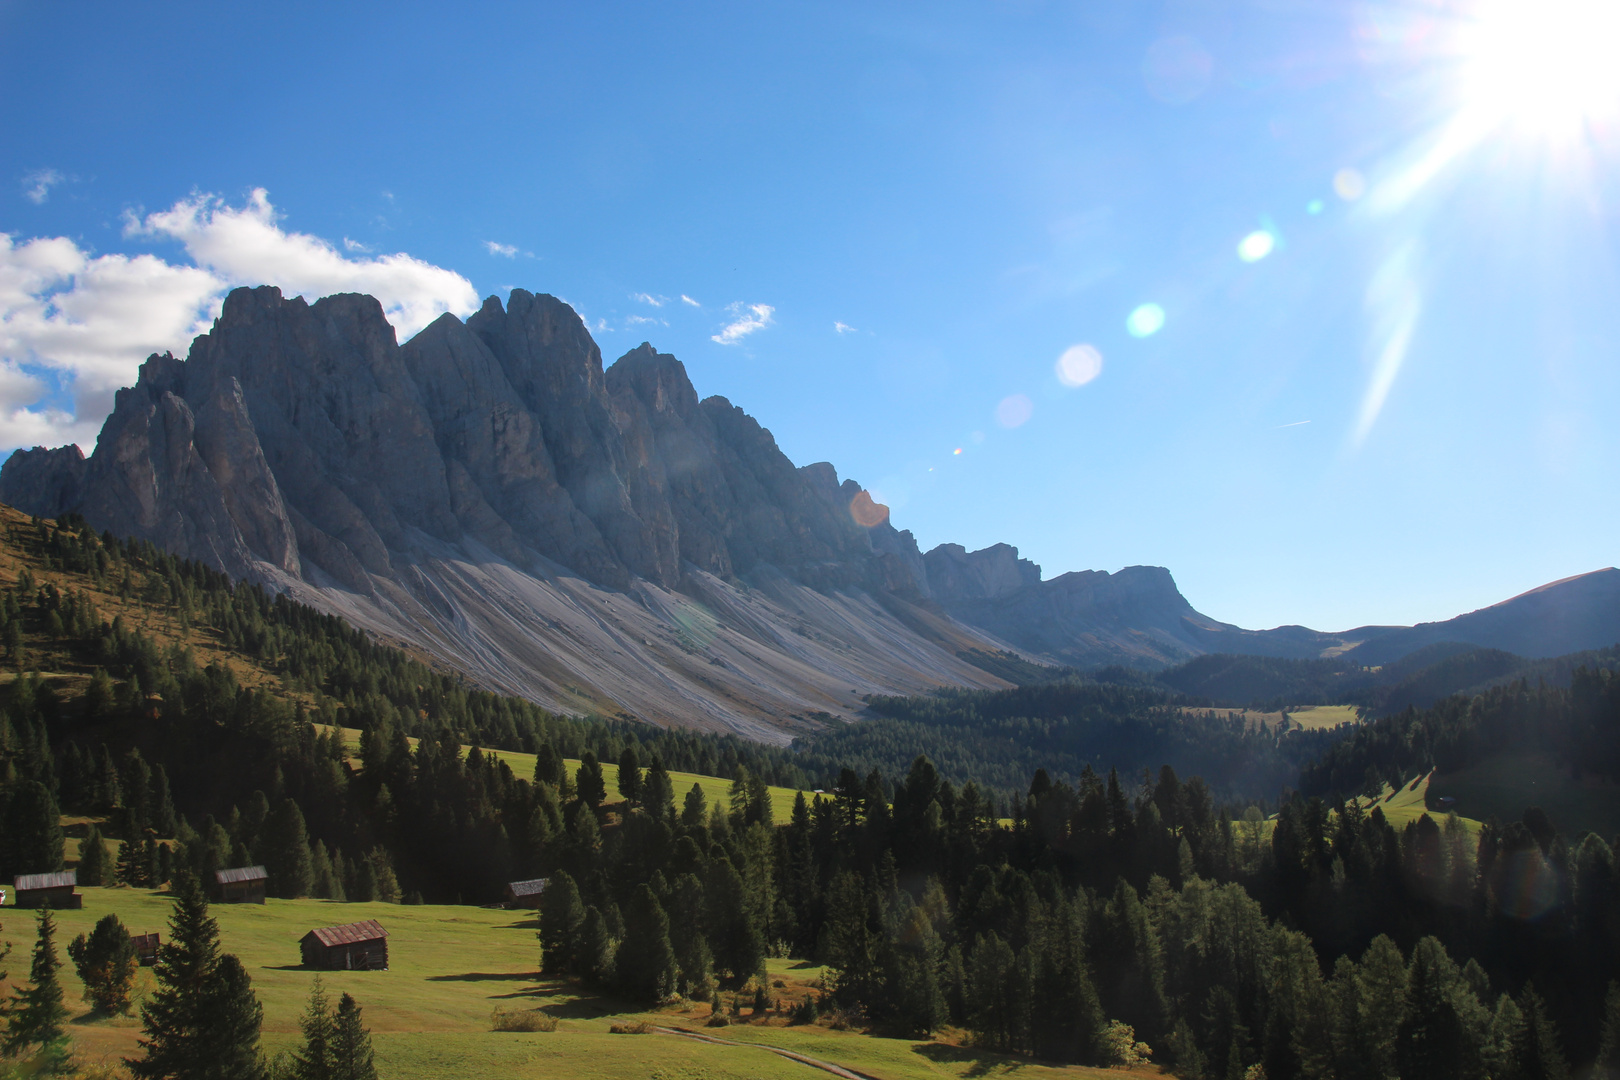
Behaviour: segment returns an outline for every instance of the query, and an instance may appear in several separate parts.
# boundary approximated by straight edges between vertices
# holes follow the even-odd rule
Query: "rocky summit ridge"
[[[210,332],[196,338],[186,359],[154,354],[117,400],[89,459],[74,446],[16,451],[0,471],[0,500],[43,517],[77,510],[95,527],[139,538],[304,600],[435,656],[480,682],[569,712],[590,710],[782,740],[801,728],[857,711],[863,693],[917,693],[944,685],[1005,686],[971,659],[1003,650],[1058,663],[1160,665],[1212,650],[1312,656],[1357,642],[1298,628],[1250,633],[1198,614],[1161,567],[1067,574],[1051,581],[1004,543],[974,553],[948,543],[925,553],[867,492],[824,462],[795,467],[758,422],[721,396],[699,399],[680,361],[644,343],[604,369],[600,350],[575,310],[556,298],[514,289],[505,305],[493,296],[465,322],[447,313],[401,346],[374,297],[345,293],[309,303],[268,286],[232,291]]]

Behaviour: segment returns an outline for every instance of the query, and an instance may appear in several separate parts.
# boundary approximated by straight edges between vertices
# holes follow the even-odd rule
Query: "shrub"
[[[627,1034],[638,1035],[655,1033],[654,1027],[646,1022],[639,1021],[624,1023],[615,1023],[610,1026],[610,1033],[617,1034]]]
[[[552,1032],[556,1030],[557,1019],[541,1009],[509,1011],[497,1007],[491,1015],[492,1030],[504,1032]]]

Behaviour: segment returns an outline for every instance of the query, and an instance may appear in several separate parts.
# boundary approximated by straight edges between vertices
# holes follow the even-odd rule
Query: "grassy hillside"
[[[537,973],[539,954],[532,913],[482,908],[271,900],[264,905],[214,905],[224,948],[244,960],[265,1013],[263,1046],[270,1054],[293,1046],[314,973],[300,968],[298,938],[314,927],[374,918],[389,930],[389,972],[327,972],[320,975],[333,996],[348,991],[362,1004],[384,1080],[510,1080],[565,1076],[594,1080],[806,1078],[829,1074],[762,1048],[775,1046],[884,1080],[961,1077],[1081,1078],[1124,1075],[1120,1071],[1048,1067],[954,1044],[949,1032],[943,1041],[888,1039],[825,1026],[790,1027],[781,1015],[753,1021],[746,1006],[741,1020],[721,1029],[706,1028],[709,1006],[647,1014],[606,997],[586,995]],[[166,894],[130,888],[86,888],[84,910],[57,912],[61,946],[111,911],[134,932],[166,932],[171,903]],[[82,988],[69,963],[63,973],[67,999],[76,1014],[70,1028],[80,1058],[110,1062],[137,1051],[138,1017],[94,1018],[79,1000]],[[795,1002],[807,995],[824,970],[773,958],[768,965],[772,996]],[[497,1008],[509,1011],[542,1008],[559,1020],[555,1032],[494,1032],[490,1017]],[[32,913],[3,908],[4,937],[24,956],[32,940]],[[641,1021],[716,1037],[726,1042],[705,1042],[669,1034],[613,1035],[613,1024]],[[151,969],[141,969],[138,995],[154,988]]]
[[[669,774],[675,787],[677,806],[694,783],[701,787],[709,805],[729,805],[731,781],[723,778],[672,770]],[[769,786],[774,822],[783,825],[790,817],[799,789],[776,786]],[[506,763],[518,777],[533,776],[536,755],[519,751],[491,750],[489,754]],[[617,763],[604,761],[601,766],[609,795],[607,806],[617,801],[619,768]],[[352,728],[342,728],[345,748],[351,752],[359,748],[360,732]],[[580,767],[579,758],[563,758],[565,765],[572,772]],[[814,799],[814,791],[805,791],[806,799]],[[413,748],[418,741],[410,738]]]

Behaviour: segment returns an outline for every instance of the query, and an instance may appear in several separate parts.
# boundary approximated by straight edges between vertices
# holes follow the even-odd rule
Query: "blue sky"
[[[1200,611],[1250,627],[1298,622],[1324,629],[1450,617],[1553,579],[1615,564],[1620,356],[1615,81],[1586,57],[1620,28],[1593,0],[1546,0],[1528,31],[1509,0],[1446,4],[1083,2],[625,5],[120,5],[0,4],[0,232],[10,236],[0,267],[0,443],[91,441],[112,392],[159,341],[181,345],[227,284],[262,279],[301,291],[376,286],[402,327],[515,286],[565,297],[587,317],[608,362],[646,339],[684,360],[701,394],[724,394],[761,420],[796,463],[827,460],[876,492],[923,545],[1013,543],[1047,573],[1165,564]],[[1054,364],[1079,344],[1103,358],[1095,378],[1066,386]],[[1162,328],[1134,337],[1126,320],[1145,303],[1163,310]]]

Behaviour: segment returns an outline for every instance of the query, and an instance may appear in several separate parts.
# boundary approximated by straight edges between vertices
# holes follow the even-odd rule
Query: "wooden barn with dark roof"
[[[365,970],[382,971],[388,969],[387,931],[375,919],[360,922],[311,930],[300,941],[304,967],[322,970]]]
[[[543,894],[549,883],[549,877],[524,881],[510,882],[506,888],[506,907],[511,908],[540,908]]]
[[[15,905],[20,908],[32,908],[49,907],[57,909],[82,909],[83,895],[76,893],[76,871],[68,870],[54,873],[19,875],[14,878]]]
[[[262,865],[215,871],[215,878],[221,902],[228,903],[265,903],[268,873]]]

